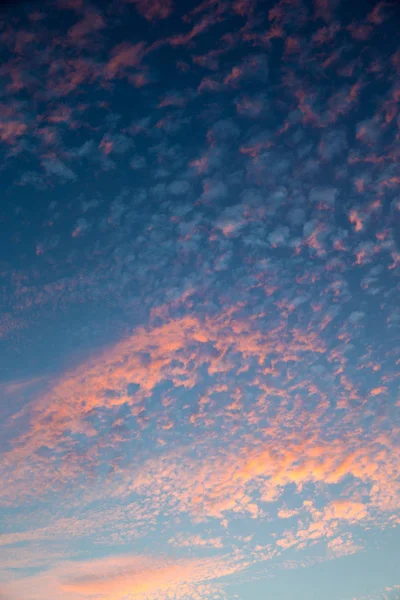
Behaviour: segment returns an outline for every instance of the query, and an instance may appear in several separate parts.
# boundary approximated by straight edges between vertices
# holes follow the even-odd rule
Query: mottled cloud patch
[[[397,541],[399,522],[399,264],[399,93],[400,56],[394,3],[374,2],[351,9],[337,0],[223,1],[122,0],[106,3],[66,0],[10,7],[2,32],[0,127],[1,176],[0,345],[0,587],[7,600],[57,598],[214,599],[276,594],[283,581],[288,596],[333,595],[331,569],[341,599],[348,597],[348,568],[365,562],[360,590],[371,597],[393,599],[397,592],[392,550]],[[309,567],[316,570],[311,592],[292,585],[286,570]],[[380,559],[388,571],[388,591],[376,573]]]

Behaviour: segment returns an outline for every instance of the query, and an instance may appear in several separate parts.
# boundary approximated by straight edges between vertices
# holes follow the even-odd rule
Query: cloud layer
[[[64,0],[33,5],[17,3],[2,20],[0,41],[5,59],[1,64],[0,135],[2,198],[0,349],[0,599],[13,600],[237,599],[255,596],[396,599],[399,591],[392,557],[400,525],[399,266],[400,181],[398,173],[400,51],[397,37],[398,8],[391,2],[372,2],[349,13],[344,3],[328,0],[250,0],[189,2],[117,0],[108,3]],[[289,574],[300,569],[303,591]]]

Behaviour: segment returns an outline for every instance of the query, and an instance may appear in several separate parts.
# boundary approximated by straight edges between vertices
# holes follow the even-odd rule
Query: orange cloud
[[[166,380],[171,381],[174,386],[192,389],[199,381],[201,367],[206,367],[210,376],[238,370],[246,363],[253,362],[262,366],[267,357],[274,357],[284,364],[290,361],[300,361],[306,353],[323,353],[324,345],[316,333],[298,328],[287,331],[283,324],[265,334],[259,327],[256,319],[242,317],[241,308],[239,304],[216,316],[203,319],[188,315],[176,320],[168,320],[160,325],[147,328],[139,327],[130,337],[90,359],[76,369],[66,374],[46,393],[34,401],[24,412],[30,417],[30,427],[24,434],[14,439],[12,450],[4,454],[4,464],[12,470],[13,488],[6,493],[17,491],[20,480],[22,495],[24,491],[25,468],[24,459],[29,462],[31,471],[30,484],[32,492],[45,489],[45,481],[56,477],[67,480],[76,476],[82,469],[82,458],[70,452],[64,469],[59,466],[56,470],[50,462],[38,457],[38,451],[42,449],[55,450],[62,441],[65,452],[73,448],[73,436],[81,434],[95,443],[98,430],[88,419],[92,411],[99,408],[111,411],[125,404],[130,405],[134,414],[139,418],[147,399],[157,385]],[[239,361],[227,359],[228,355],[242,357]],[[138,386],[136,393],[129,392],[132,385]],[[34,480],[35,468],[38,478],[36,484]]]
[[[328,519],[342,519],[350,522],[354,522],[362,520],[368,517],[368,512],[366,507],[363,503],[346,500],[334,500],[325,508],[325,517]]]
[[[344,532],[342,538],[340,535],[332,540],[331,538],[339,533],[342,523],[345,522],[347,528],[349,523],[357,523],[369,517],[366,506],[361,502],[346,500],[334,500],[326,506],[322,511],[315,508],[312,501],[304,501],[303,506],[311,516],[306,525],[304,524],[304,520],[299,521],[300,527],[295,531],[285,531],[283,537],[277,540],[277,545],[285,549],[296,547],[300,549],[311,543],[315,543],[325,538],[328,539],[328,548],[336,555],[342,555],[352,553],[357,551],[361,548],[351,540],[351,536],[348,532]]]
[[[381,387],[373,388],[370,393],[372,397],[373,396],[377,396],[383,394],[387,392],[387,387],[385,386],[379,386]]]
[[[223,588],[213,581],[241,570],[246,566],[245,562],[227,557],[222,557],[211,559],[181,559],[173,560],[154,558],[143,556],[114,556],[80,563],[79,561],[61,563],[52,569],[9,584],[6,588],[7,597],[28,600],[40,600],[45,597],[63,600],[91,600],[95,598],[111,600],[123,600],[128,597],[137,600],[155,600],[172,597],[177,600],[189,597],[200,600],[203,592],[223,593]]]
[[[349,214],[349,219],[350,223],[354,224],[355,231],[358,232],[362,230],[364,225],[362,218],[358,211],[354,209],[352,209]]]
[[[238,304],[218,314],[203,318],[193,315],[172,319],[167,308],[153,311],[149,327],[138,327],[130,336],[65,374],[19,415],[31,418],[26,431],[13,439],[11,449],[2,456],[3,481],[11,483],[2,487],[2,502],[24,501],[29,495],[57,489],[98,467],[104,438],[100,423],[90,420],[90,415],[97,410],[110,416],[111,422],[106,443],[125,452],[124,445],[132,442],[132,434],[123,434],[124,419],[111,417],[124,404],[140,427],[147,426],[142,414],[156,387],[167,381],[174,387],[188,390],[195,398],[195,387],[207,371],[213,379],[201,393],[191,414],[187,413],[187,429],[202,427],[206,435],[192,436],[190,446],[167,451],[149,460],[113,466],[113,471],[93,494],[103,493],[110,498],[126,498],[135,493],[149,516],[185,513],[195,522],[215,518],[222,522],[231,515],[262,519],[270,503],[279,501],[286,486],[295,486],[299,493],[317,485],[327,493],[327,512],[314,513],[311,523],[279,538],[279,547],[300,546],[322,538],[340,534],[340,523],[353,524],[380,511],[383,522],[398,505],[400,493],[398,482],[399,454],[391,435],[384,436],[374,433],[364,440],[354,428],[347,411],[342,419],[344,401],[334,410],[326,393],[321,391],[315,379],[307,377],[311,357],[324,356],[325,346],[317,332],[298,326],[287,329],[286,320],[291,313],[288,302],[280,308],[281,320],[265,333],[263,314],[246,317]],[[168,411],[175,405],[174,393],[169,390],[160,403],[159,413],[153,411],[150,417],[156,421],[159,443],[164,446],[175,424]],[[365,505],[329,504],[335,486],[345,481],[365,488]],[[20,540],[49,539],[73,526],[64,524],[33,532]],[[358,398],[354,385],[342,374],[338,379],[338,389],[345,398]],[[76,436],[85,438],[85,454],[75,451]],[[244,388],[240,384],[240,375],[247,367],[251,373]],[[143,530],[146,515],[134,515],[139,530]],[[285,518],[296,514],[277,508],[278,517]],[[214,444],[216,423],[222,447]],[[84,497],[91,498],[89,485]],[[250,393],[252,402],[243,402]],[[95,531],[86,523],[86,531]],[[201,547],[200,538],[193,542]]]
[[[352,538],[351,534],[347,534],[336,537],[330,540],[327,545],[329,553],[336,557],[345,556],[362,550],[362,546],[354,542]]]

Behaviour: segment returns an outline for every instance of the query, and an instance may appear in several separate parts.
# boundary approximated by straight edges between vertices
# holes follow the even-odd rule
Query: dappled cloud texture
[[[400,179],[398,171],[400,130],[400,9],[395,1],[348,3],[338,0],[209,0],[179,3],[172,0],[57,1],[8,4],[0,14],[1,268],[0,309],[0,600],[258,600],[265,597],[337,600],[395,600],[400,597],[398,558],[400,514],[400,288]]]

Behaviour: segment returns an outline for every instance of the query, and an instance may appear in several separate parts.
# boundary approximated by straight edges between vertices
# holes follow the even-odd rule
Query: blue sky
[[[341,0],[234,0],[178,3],[171,0],[17,2],[1,10],[0,185],[0,600],[244,600],[268,597],[339,600],[396,600],[400,595],[396,550],[399,544],[400,504],[399,338],[400,198],[399,192],[400,86],[399,10],[395,2],[368,2],[350,6]]]

